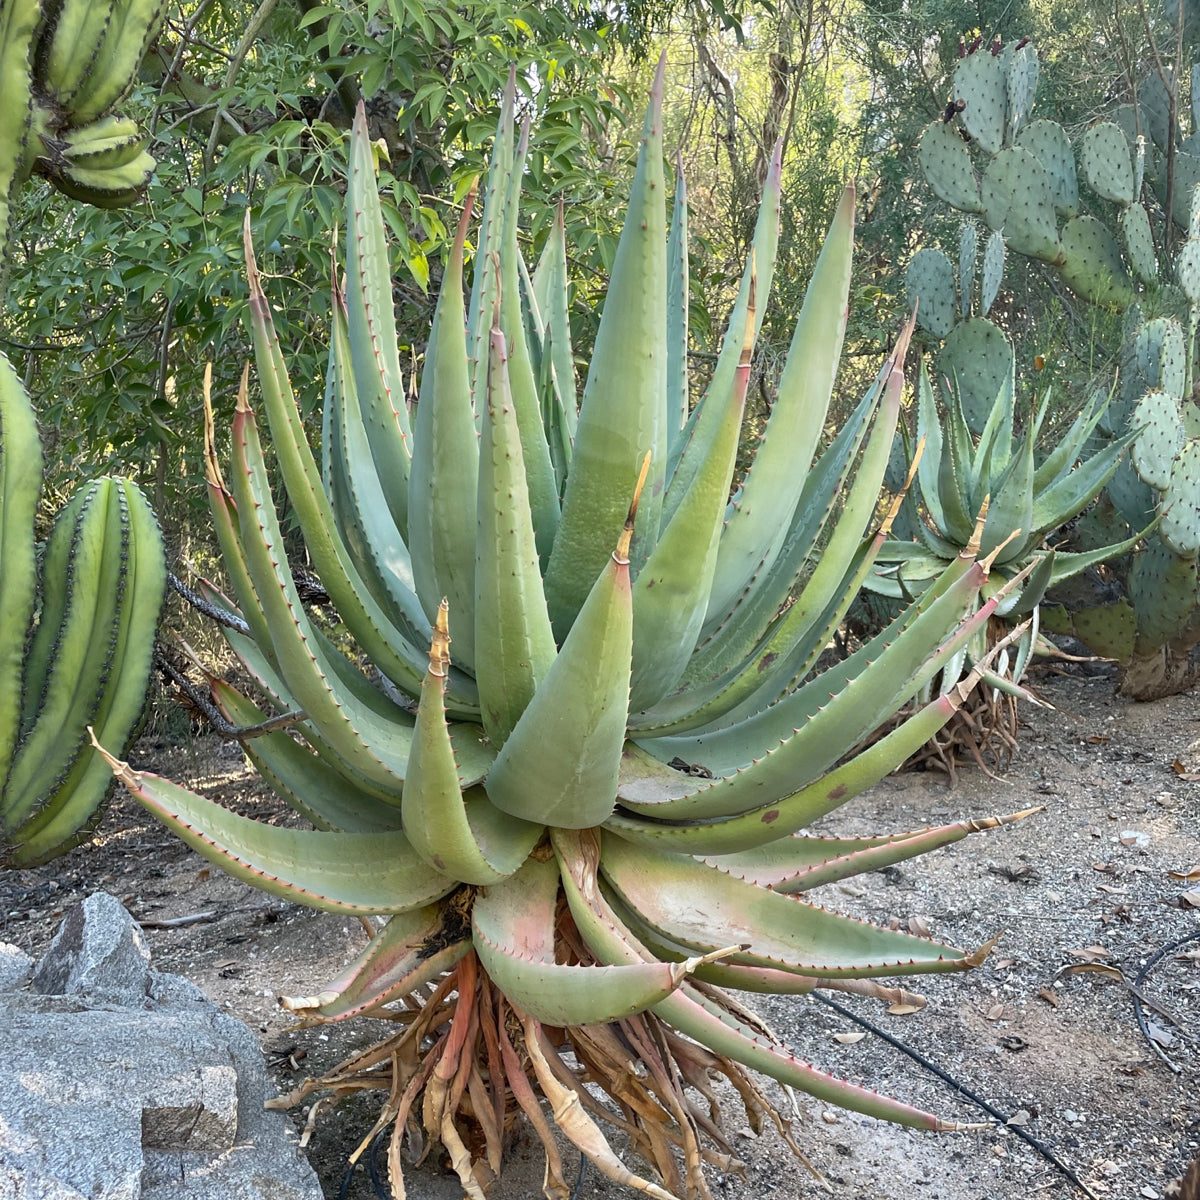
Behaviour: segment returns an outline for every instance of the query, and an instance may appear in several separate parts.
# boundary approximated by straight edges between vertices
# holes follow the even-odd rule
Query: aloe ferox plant
[[[309,1023],[380,1014],[397,1022],[394,1036],[290,1096],[377,1086],[389,1092],[373,1136],[392,1125],[389,1164],[397,1196],[403,1147],[442,1146],[471,1197],[495,1179],[510,1123],[522,1110],[545,1144],[547,1197],[570,1194],[550,1120],[606,1174],[657,1196],[708,1196],[702,1163],[734,1163],[710,1077],[730,1078],[754,1124],[780,1118],[747,1069],[855,1110],[927,1130],[961,1127],[796,1060],[728,990],[803,994],[819,986],[895,999],[879,977],[965,970],[985,956],[833,913],[797,895],[1015,820],[993,816],[905,834],[839,839],[799,832],[897,766],[953,713],[975,678],[920,708],[881,739],[865,743],[986,621],[1003,594],[978,601],[989,570],[975,542],[876,639],[835,667],[808,678],[888,532],[876,509],[899,410],[906,332],[852,416],[816,460],[848,311],[854,196],[847,188],[816,267],[761,445],[730,501],[751,357],[774,260],[781,176],[776,155],[748,269],[710,385],[688,413],[685,199],[680,180],[669,235],[661,142],[661,67],[645,123],[632,194],[578,413],[567,314],[566,254],[561,221],[532,273],[519,254],[517,202],[528,131],[516,138],[510,83],[487,176],[469,304],[462,285],[470,201],[448,261],[412,422],[404,403],[371,149],[361,114],[352,135],[344,284],[336,289],[320,464],[310,451],[249,243],[251,315],[262,398],[294,515],[342,625],[331,627],[304,609],[288,566],[245,377],[233,426],[231,486],[225,484],[210,435],[209,492],[232,590],[229,641],[270,702],[265,708],[216,679],[213,692],[230,720],[261,733],[264,720],[293,724],[243,742],[258,770],[315,829],[282,828],[237,815],[164,779],[111,759],[114,770],[144,805],[232,875],[314,908],[386,920],[344,974],[313,995],[283,1001]],[[597,1117],[625,1132],[660,1182],[635,1176],[609,1146]]]

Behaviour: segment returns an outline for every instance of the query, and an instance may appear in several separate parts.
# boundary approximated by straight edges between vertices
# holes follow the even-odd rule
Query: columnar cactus
[[[41,484],[42,453],[33,412],[16,371],[0,354],[0,865],[27,866],[55,857],[88,836],[111,785],[111,772],[88,742],[88,726],[114,747],[130,745],[144,707],[158,616],[165,589],[166,569],[159,527],[145,498],[132,480],[104,477],[80,488],[58,516],[38,562],[34,525]]]

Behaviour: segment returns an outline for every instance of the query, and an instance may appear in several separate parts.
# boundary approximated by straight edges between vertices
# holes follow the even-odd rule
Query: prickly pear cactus
[[[1152,75],[1137,88],[1137,105],[1120,105],[1081,133],[1074,146],[1063,126],[1046,115],[1031,121],[1037,73],[1034,47],[1024,43],[1015,48],[977,47],[956,65],[947,109],[924,136],[920,161],[931,188],[942,200],[965,214],[981,213],[991,233],[985,248],[978,309],[971,305],[965,255],[960,256],[960,322],[947,333],[936,362],[939,376],[956,380],[968,421],[977,434],[998,380],[1010,369],[986,316],[995,299],[1006,250],[1048,264],[1078,297],[1099,309],[1125,314],[1119,383],[1097,435],[1114,439],[1139,431],[1130,453],[1109,480],[1104,537],[1108,543],[1155,526],[1141,549],[1110,569],[1095,597],[1078,588],[1061,625],[1125,664],[1123,691],[1148,698],[1187,685],[1200,675],[1190,664],[1193,647],[1200,647],[1200,615],[1195,584],[1200,544],[1200,407],[1194,400],[1194,354],[1200,323],[1200,69],[1194,69],[1191,112],[1173,117],[1167,79]],[[1186,238],[1154,233],[1173,222]],[[1153,317],[1139,303],[1143,291],[1152,295]],[[1172,180],[1168,196],[1167,149],[1173,152]],[[1086,543],[1087,518],[1072,534]],[[1114,572],[1120,591],[1110,596]]]

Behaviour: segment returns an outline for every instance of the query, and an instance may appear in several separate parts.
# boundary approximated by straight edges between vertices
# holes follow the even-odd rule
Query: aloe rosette
[[[709,388],[689,414],[682,189],[668,230],[661,133],[661,71],[645,123],[628,214],[577,414],[561,222],[531,272],[519,254],[517,200],[527,137],[516,137],[510,84],[487,177],[469,299],[462,284],[472,201],[468,201],[445,272],[414,415],[404,404],[383,229],[362,114],[352,134],[344,286],[336,288],[320,464],[310,452],[252,252],[248,257],[258,374],[279,470],[310,557],[354,645],[336,639],[302,605],[288,564],[245,382],[233,424],[231,485],[226,486],[210,436],[209,490],[237,615],[227,637],[269,701],[257,703],[217,680],[213,693],[231,721],[246,727],[291,712],[294,726],[243,742],[261,773],[316,830],[266,826],[113,759],[128,789],[199,851],[244,880],[314,908],[388,919],[355,961],[320,992],[284,1001],[308,1023],[388,1011],[401,1031],[352,1067],[389,1073],[392,1180],[398,1180],[405,1129],[416,1120],[447,1150],[467,1192],[477,1196],[498,1171],[507,1118],[522,1109],[546,1145],[548,1197],[569,1191],[540,1097],[550,1102],[557,1125],[608,1175],[658,1195],[707,1195],[700,1164],[732,1161],[716,1112],[695,1105],[689,1089],[711,1098],[711,1069],[734,1081],[755,1123],[772,1110],[745,1068],[856,1110],[930,1130],[952,1125],[798,1061],[723,989],[804,993],[818,986],[895,997],[876,977],[965,970],[984,956],[829,912],[798,893],[947,844],[1011,818],[988,818],[905,834],[853,839],[813,838],[803,828],[892,770],[952,714],[973,682],[933,700],[860,753],[849,753],[953,657],[1004,598],[978,599],[989,573],[973,542],[878,638],[831,671],[809,675],[888,534],[876,510],[899,410],[906,332],[857,410],[822,454],[817,454],[845,327],[855,198],[848,188],[833,220],[754,461],[731,495],[752,353],[775,260],[781,163],[773,164],[752,254]],[[611,1113],[663,1184],[633,1177],[604,1140],[595,1116]],[[581,1084],[583,1077],[607,1088],[614,1111]]]
[[[997,670],[987,664],[988,630],[979,629],[937,683],[944,688],[955,685],[965,671],[978,668],[989,685],[1014,696],[1026,694],[1018,687],[1039,638],[1039,607],[1046,591],[1097,564],[1129,551],[1149,530],[1144,530],[1122,541],[1073,553],[1051,547],[1047,540],[1094,500],[1112,477],[1137,430],[1096,446],[1095,433],[1107,410],[1109,397],[1098,390],[1044,457],[1035,452],[1051,402],[1048,391],[1022,431],[1017,425],[1012,353],[1009,346],[1008,370],[977,439],[970,431],[959,380],[945,382],[940,406],[926,370],[919,374],[914,437],[904,437],[913,476],[901,524],[911,540],[891,539],[882,546],[865,586],[896,601],[919,595],[978,536],[980,553],[991,558],[994,569],[979,593],[982,600],[1004,592],[994,610],[995,618],[1028,623],[1010,653],[1003,653]]]

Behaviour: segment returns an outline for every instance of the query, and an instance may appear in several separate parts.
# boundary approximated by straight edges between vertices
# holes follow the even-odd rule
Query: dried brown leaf
[[[908,931],[917,936],[927,938],[931,937],[931,930],[925,918],[918,915],[913,915],[908,918]]]
[[[1061,1003],[1060,997],[1052,988],[1046,987],[1038,989],[1037,997],[1057,1009]]]
[[[842,1044],[849,1045],[855,1044],[865,1038],[866,1033],[862,1031],[854,1032],[840,1032],[833,1035],[834,1040]]]
[[[1082,959],[1088,962],[1095,962],[1110,958],[1110,952],[1102,946],[1094,945],[1079,949],[1069,948],[1064,952],[1073,957]]]
[[[1005,1125],[1012,1126],[1022,1127],[1027,1125],[1031,1119],[1031,1113],[1026,1109],[1022,1109],[1009,1118]]]
[[[1200,781],[1200,773],[1189,771],[1183,762],[1177,759],[1173,761],[1172,768],[1178,777],[1186,781]]]
[[[1005,1006],[1001,1003],[997,1003],[987,1010],[985,1017],[988,1021],[998,1021],[1004,1016]]]
[[[1095,962],[1087,962],[1066,966],[1058,972],[1058,976],[1086,973],[1095,973],[1124,982],[1125,978],[1122,971],[1118,967]]]
[[[908,1003],[894,1003],[887,1008],[887,1014],[900,1016],[909,1015],[921,1011],[922,1006]]]
[[[1189,882],[1196,881],[1200,881],[1200,863],[1184,871],[1179,872],[1171,871],[1167,875],[1171,878]]]

